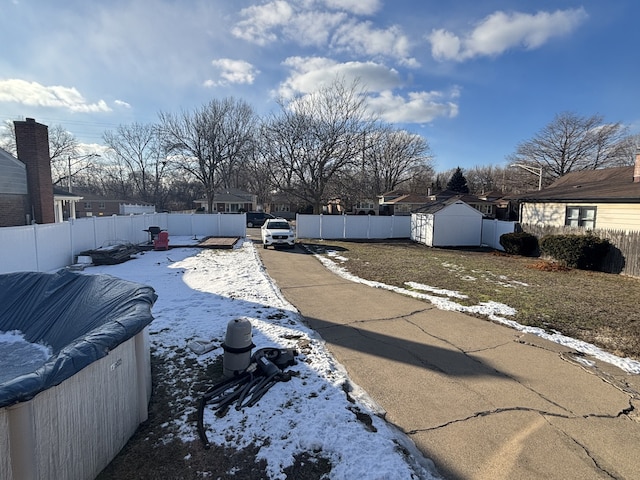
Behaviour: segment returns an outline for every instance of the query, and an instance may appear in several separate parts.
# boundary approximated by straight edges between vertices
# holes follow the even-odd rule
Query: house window
[[[90,202],[84,202],[84,206],[85,210],[91,210],[92,208],[92,203]]]
[[[101,209],[105,209],[105,202],[103,201],[101,202],[99,202],[98,208]]]
[[[289,212],[290,210],[290,206],[287,204],[276,204],[275,206],[275,210],[273,211],[282,212]]]
[[[583,227],[587,229],[595,229],[596,207],[575,207],[569,206],[566,210],[565,226]]]

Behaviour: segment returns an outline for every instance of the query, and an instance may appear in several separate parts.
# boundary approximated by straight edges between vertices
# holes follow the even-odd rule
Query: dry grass
[[[640,279],[625,276],[570,269],[534,258],[513,256],[491,251],[432,248],[408,241],[365,242],[304,241],[311,248],[335,249],[343,257],[348,259],[342,266],[353,274],[366,279],[406,288],[405,282],[410,281],[466,294],[470,298],[464,303],[471,305],[481,302],[493,301],[505,304],[518,310],[512,319],[522,324],[558,331],[566,335],[592,343],[612,353],[640,360],[640,322],[637,314],[640,303]]]

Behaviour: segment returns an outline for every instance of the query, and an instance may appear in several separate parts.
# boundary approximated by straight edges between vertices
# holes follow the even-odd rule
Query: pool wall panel
[[[122,343],[106,356],[92,363],[60,384],[38,394],[31,400],[0,409],[0,426],[8,426],[0,430],[0,447],[4,457],[9,452],[8,458],[0,460],[1,479],[26,480],[47,480],[51,479],[82,480],[93,480],[114,458],[134,433],[140,423],[147,419],[147,409],[151,391],[151,375],[148,332],[146,328],[135,336]]]

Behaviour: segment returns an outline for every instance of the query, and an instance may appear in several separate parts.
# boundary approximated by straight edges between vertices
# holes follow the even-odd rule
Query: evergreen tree
[[[456,192],[460,193],[465,194],[469,193],[469,189],[468,187],[466,178],[464,176],[459,166],[453,174],[447,185],[447,189]]]

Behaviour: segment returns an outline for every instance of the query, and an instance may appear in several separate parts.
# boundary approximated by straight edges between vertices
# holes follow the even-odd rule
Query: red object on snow
[[[153,242],[154,244],[154,250],[168,250],[169,242],[169,236],[168,232],[164,231],[162,231],[158,233],[157,238],[155,238]]]

